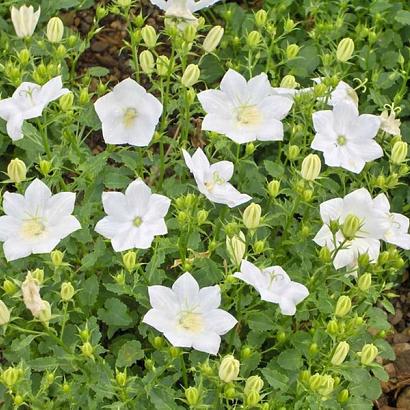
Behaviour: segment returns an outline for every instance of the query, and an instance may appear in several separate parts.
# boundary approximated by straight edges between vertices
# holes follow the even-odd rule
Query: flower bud
[[[255,13],[255,23],[257,27],[264,27],[267,21],[268,15],[266,11],[262,9]]]
[[[368,253],[362,253],[364,254],[359,254],[357,260],[359,266],[362,267],[366,267],[369,263],[369,257]]]
[[[343,234],[346,239],[353,239],[360,228],[361,224],[360,220],[357,216],[352,214],[348,214],[342,225],[341,230]]]
[[[5,279],[3,283],[3,289],[7,295],[12,295],[17,291],[17,287],[15,284],[15,283],[8,279]]]
[[[17,158],[11,160],[7,168],[7,174],[12,183],[18,184],[26,179],[26,174],[27,170],[26,166],[24,162]]]
[[[86,343],[85,341],[81,347],[82,354],[87,357],[92,357],[94,349],[90,342],[87,341]]]
[[[339,42],[336,53],[336,58],[341,62],[347,62],[352,56],[355,48],[353,40],[350,38],[344,38]]]
[[[268,192],[271,197],[272,198],[276,198],[280,190],[280,181],[276,180],[273,180],[269,182],[267,188]]]
[[[227,355],[221,361],[218,374],[219,374],[219,378],[226,383],[229,383],[236,379],[239,375],[240,363],[237,359],[235,359],[233,355]]]
[[[203,224],[207,221],[208,217],[208,211],[201,209],[203,210],[199,210],[197,214],[197,221],[198,225],[202,225]]]
[[[152,74],[154,70],[155,64],[153,55],[149,50],[145,50],[140,53],[139,58],[140,65],[143,72],[148,75]]]
[[[187,402],[188,405],[191,406],[195,406],[199,403],[200,395],[198,388],[194,387],[190,387],[185,390],[185,395]]]
[[[48,323],[51,318],[51,307],[48,301],[44,301],[43,299],[42,304],[42,308],[36,316],[41,322],[48,325]]]
[[[338,317],[343,317],[347,315],[350,311],[352,306],[350,297],[345,295],[343,295],[339,297],[339,298],[336,305],[335,314]]]
[[[337,322],[338,321],[332,320],[330,320],[327,325],[326,330],[330,335],[335,335],[338,333],[339,329]]]
[[[299,146],[295,145],[291,145],[288,147],[288,151],[287,155],[289,160],[295,160],[298,156],[300,152],[300,150]]]
[[[62,21],[59,17],[53,17],[48,21],[46,35],[49,42],[53,43],[57,43],[61,41],[63,37],[64,31],[64,25]]]
[[[6,305],[5,305],[3,301],[0,300],[0,326],[3,325],[7,324],[10,320],[10,312]]]
[[[71,282],[64,282],[63,284],[62,282],[60,293],[61,299],[66,302],[66,301],[70,301],[74,295],[75,291],[73,286],[72,286]]]
[[[241,358],[244,359],[249,358],[252,354],[253,353],[251,347],[248,346],[244,346],[241,351]]]
[[[28,64],[30,60],[31,54],[29,50],[25,48],[18,52],[18,59],[21,64],[22,65],[24,66]]]
[[[371,286],[372,282],[372,278],[371,273],[365,273],[361,275],[358,280],[358,286],[361,291],[366,292]]]
[[[44,280],[44,270],[38,268],[31,272],[32,279],[33,277],[36,280],[38,284],[42,284]]]
[[[157,349],[161,349],[164,345],[164,341],[163,337],[159,336],[156,336],[153,340],[153,346]]]
[[[339,392],[337,400],[338,400],[338,402],[342,404],[347,402],[349,398],[349,391],[346,389],[344,389]]]
[[[367,344],[365,345],[364,345],[360,353],[359,353],[361,361],[362,364],[366,366],[371,365],[377,356],[379,352],[378,353],[378,348],[373,344]]]
[[[255,150],[256,149],[254,144],[251,142],[249,143],[247,143],[245,150],[246,155],[248,156],[253,154]]]
[[[252,31],[248,34],[247,39],[247,43],[248,47],[252,49],[258,47],[259,44],[261,40],[261,36],[259,32],[257,31]]]
[[[62,251],[58,250],[53,250],[50,254],[51,261],[54,267],[57,267],[55,268],[62,266],[64,257],[64,253]]]
[[[218,46],[222,38],[224,33],[224,29],[220,26],[218,25],[214,27],[213,27],[206,36],[202,46],[205,52],[208,53],[212,53]]]
[[[348,343],[344,341],[343,341],[338,344],[332,357],[331,362],[333,365],[337,366],[343,363],[349,351],[350,347]]]
[[[136,252],[132,251],[129,251],[122,256],[122,260],[124,267],[128,270],[126,271],[130,272],[135,269],[136,263]]]
[[[116,381],[118,385],[122,387],[126,385],[127,381],[127,373],[125,368],[124,372],[123,372],[116,370]]]
[[[321,386],[322,382],[322,376],[318,373],[316,373],[310,377],[309,382],[309,386],[311,390],[315,391]]]
[[[251,391],[250,393],[246,395],[246,397],[245,402],[247,406],[251,407],[251,408],[256,406],[259,402],[261,398],[259,392],[255,391]]]
[[[317,390],[319,394],[323,396],[327,396],[331,394],[333,392],[334,388],[334,380],[332,376],[328,375],[324,375],[322,376],[321,377],[321,384]]]
[[[67,112],[71,110],[73,106],[74,98],[74,94],[71,92],[65,94],[59,98],[59,103],[60,107],[63,112]]]
[[[148,48],[153,48],[156,46],[157,40],[157,35],[156,31],[154,27],[149,25],[145,25],[141,30],[141,36],[145,44]]]
[[[302,197],[305,202],[310,202],[312,199],[313,195],[313,191],[311,189],[307,189],[302,192]]]
[[[309,347],[309,354],[314,355],[319,352],[319,348],[317,344],[318,343],[312,343]]]
[[[160,57],[159,55],[156,61],[156,70],[158,75],[161,76],[165,76],[168,74],[170,62],[168,57],[164,55],[161,55]]]
[[[287,88],[292,89],[296,88],[297,84],[295,77],[292,75],[285,75],[282,79],[280,85],[281,88]]]
[[[79,103],[82,105],[83,105],[87,104],[90,100],[89,92],[87,88],[82,88],[80,91],[79,99]]]
[[[181,350],[177,347],[172,346],[169,348],[169,352],[171,356],[171,357],[176,358],[180,356],[181,352]]]
[[[300,47],[296,44],[291,44],[287,46],[286,52],[286,56],[288,60],[290,60],[296,57],[298,54],[300,50]]]
[[[224,393],[225,397],[230,400],[235,398],[237,394],[237,393],[234,386],[232,384],[228,384],[225,386]]]
[[[231,261],[235,266],[239,266],[245,254],[246,250],[246,241],[245,236],[242,231],[238,234],[240,235],[235,235],[231,237],[227,236],[226,239],[226,245],[227,251]]]
[[[303,382],[304,383],[309,383],[309,380],[311,376],[311,374],[309,370],[302,370],[299,374],[299,380]]]
[[[392,163],[398,165],[405,161],[407,156],[408,150],[408,145],[406,142],[402,141],[397,141],[393,146],[391,154],[391,158],[390,158]]]
[[[258,228],[260,224],[261,216],[261,212],[262,210],[260,205],[253,203],[252,202],[245,210],[243,214],[243,222],[246,228],[250,230],[253,230]]]
[[[17,368],[13,367],[8,367],[7,369],[2,372],[1,377],[2,382],[9,388],[13,387],[17,382],[20,377],[21,373],[21,370]]]
[[[47,160],[40,160],[39,164],[40,172],[44,175],[42,176],[47,176],[50,172],[52,168],[52,162]]]
[[[254,375],[255,376],[250,376],[246,381],[244,391],[245,395],[247,395],[254,391],[258,393],[262,390],[264,383],[260,376]]]
[[[265,248],[265,241],[263,240],[259,240],[255,242],[253,246],[253,249],[256,254],[260,254],[264,252]]]
[[[185,87],[192,87],[198,81],[200,74],[200,70],[198,66],[194,64],[189,64],[182,75],[181,82]]]
[[[332,259],[331,252],[328,247],[324,246],[325,247],[322,247],[319,253],[319,257],[320,259],[323,263],[327,263],[331,262]]]
[[[308,156],[303,159],[301,170],[301,174],[304,179],[308,181],[312,181],[314,180],[319,176],[321,168],[321,162],[319,156],[315,154],[309,154]]]
[[[291,19],[289,18],[285,20],[284,26],[284,30],[285,32],[289,32],[293,30],[296,26],[296,23]]]
[[[188,24],[184,29],[183,33],[183,37],[186,42],[191,43],[195,40],[196,36],[197,30],[194,24]]]

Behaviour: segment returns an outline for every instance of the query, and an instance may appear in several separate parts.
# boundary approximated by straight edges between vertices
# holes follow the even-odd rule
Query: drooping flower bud
[[[7,168],[7,174],[9,178],[13,183],[17,184],[25,180],[26,178],[27,169],[25,163],[21,160],[17,158],[16,158],[12,160],[11,160]]]
[[[398,165],[405,161],[407,156],[408,150],[408,145],[406,142],[402,141],[397,141],[393,146],[391,154],[391,158],[390,158],[392,163]]]
[[[235,359],[233,355],[227,355],[221,361],[218,374],[219,374],[219,378],[226,383],[229,383],[235,380],[238,376],[239,375],[240,363],[237,359]]]
[[[301,174],[302,178],[303,178],[308,181],[312,181],[314,180],[319,176],[321,168],[321,162],[319,156],[315,154],[310,154],[302,160]]]
[[[355,215],[351,214],[349,214],[344,221],[341,230],[343,234],[346,239],[353,239],[360,228],[361,224],[361,222],[359,218]]]
[[[336,305],[335,314],[338,317],[343,317],[347,315],[350,311],[352,305],[350,297],[345,295],[343,295],[339,297],[339,298]]]
[[[59,17],[52,17],[49,21],[47,25],[47,32],[46,30],[47,39],[52,43],[57,43],[61,41],[63,37],[64,33],[64,25],[62,21]]]
[[[10,312],[9,310],[3,301],[0,300],[0,326],[3,325],[7,324],[10,320]]]
[[[371,287],[372,281],[372,277],[371,273],[368,272],[361,275],[358,280],[358,285],[359,289],[365,292]]]
[[[346,358],[349,351],[350,347],[348,343],[344,341],[343,341],[338,344],[332,357],[331,362],[333,365],[337,366],[343,363]]]
[[[202,46],[206,53],[212,53],[218,46],[223,36],[224,32],[224,28],[218,25],[214,27],[213,27],[206,36]]]
[[[143,40],[145,44],[148,48],[153,48],[156,46],[157,40],[157,35],[156,31],[154,27],[149,25],[145,25],[141,30],[141,35]]]
[[[253,203],[252,202],[245,210],[243,214],[243,222],[246,228],[250,230],[254,230],[258,228],[260,224],[262,210],[260,205]]]
[[[74,295],[75,291],[73,286],[72,286],[71,282],[63,282],[61,286],[60,295],[62,300],[66,302],[71,300]]]
[[[226,245],[227,251],[232,263],[236,266],[240,265],[241,262],[246,251],[246,241],[245,236],[241,230],[238,235],[235,235],[231,237],[227,236],[226,239]]]
[[[342,62],[347,62],[352,56],[355,48],[353,40],[350,38],[343,38],[339,43],[337,48],[336,55],[337,60],[341,61]]]
[[[182,75],[181,82],[186,88],[191,87],[195,84],[196,84],[199,79],[200,75],[200,71],[199,67],[195,64],[189,64]]]
[[[378,348],[373,344],[365,344],[359,354],[360,355],[361,363],[366,366],[371,365],[377,356],[379,352],[378,353]]]

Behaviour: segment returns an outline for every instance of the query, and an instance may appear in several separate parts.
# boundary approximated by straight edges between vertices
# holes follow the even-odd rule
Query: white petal
[[[249,95],[250,95],[249,104],[259,104],[260,102],[271,94],[271,86],[266,73],[262,73],[252,78],[248,81],[247,88]]]
[[[211,165],[209,171],[211,175],[214,175],[214,173],[217,173],[224,181],[228,181],[232,178],[234,170],[234,166],[232,162],[228,161],[221,161]]]
[[[151,309],[143,316],[142,322],[147,324],[151,326],[157,330],[163,333],[173,329],[174,322],[163,310]]]
[[[146,213],[149,208],[149,204],[151,197],[151,189],[140,179],[138,179],[130,183],[125,192],[126,199],[127,203],[128,214],[133,218],[138,216],[142,216]]]
[[[375,137],[380,127],[380,119],[378,116],[367,114],[363,114],[358,117],[353,127],[349,130],[349,134],[354,137],[361,141],[371,139]]]
[[[3,202],[3,209],[6,214],[14,217],[18,219],[21,219],[26,216],[26,204],[24,196],[20,194],[15,193],[5,192],[3,196],[4,201]]]
[[[157,194],[152,194],[149,201],[148,206],[148,210],[145,215],[143,219],[150,220],[155,220],[159,218],[164,218],[168,212],[171,202],[171,200],[165,196]]]
[[[355,252],[351,249],[342,249],[337,252],[337,253],[334,259],[333,264],[336,269],[338,269],[351,265],[355,264],[356,260]]]
[[[200,92],[197,96],[202,106],[203,110],[207,113],[220,114],[221,117],[228,116],[230,115],[233,108],[229,99],[222,91],[218,90],[207,90]]]
[[[37,254],[50,253],[57,246],[60,241],[61,240],[57,237],[50,235],[48,235],[43,238],[36,241],[37,242],[32,245],[32,252],[33,254]]]
[[[215,355],[218,353],[220,345],[221,340],[220,336],[212,332],[208,332],[196,337],[193,340],[192,347],[196,350],[207,353]]]
[[[17,141],[23,138],[22,125],[23,127],[23,117],[21,114],[17,114],[10,117],[10,118],[7,122],[6,126],[8,135],[13,141]]]
[[[131,226],[130,222],[126,221],[120,221],[111,216],[107,216],[98,221],[95,227],[95,231],[106,238],[111,239],[116,235],[120,235],[128,230]]]
[[[187,333],[183,333],[176,330],[170,330],[165,332],[164,331],[164,335],[171,344],[176,347],[192,347],[193,340],[193,336]]]
[[[60,218],[60,219],[56,224],[54,220],[48,227],[52,235],[58,237],[59,239],[63,239],[72,233],[80,229],[81,229],[81,225],[77,219],[77,218],[71,215],[67,215]]]
[[[105,211],[107,215],[111,216],[116,219],[120,222],[128,222],[132,220],[132,216],[130,211],[128,207],[128,203],[125,195],[119,192],[103,192],[102,197],[103,206]]]
[[[210,6],[222,0],[197,0],[190,8],[193,13],[202,9]]]
[[[190,273],[186,272],[177,279],[173,284],[172,289],[176,295],[181,306],[188,308],[198,305],[199,299],[199,286],[197,282],[194,278]]]
[[[75,193],[67,192],[62,192],[52,196],[52,197],[48,199],[46,206],[46,216],[51,223],[58,223],[60,218],[70,215],[73,212],[75,203],[76,196]]]
[[[320,214],[323,222],[327,224],[331,222],[333,220],[337,220],[341,217],[343,209],[344,204],[344,200],[341,198],[335,198],[324,202],[320,204]]]
[[[321,111],[315,112],[312,114],[313,123],[316,133],[320,134],[324,136],[332,136],[335,134],[334,130],[333,119],[333,115],[332,111],[328,110]]]
[[[148,286],[148,292],[151,306],[155,309],[164,313],[162,314],[177,315],[179,306],[177,297],[173,291],[169,288],[164,286],[158,285]]]
[[[328,225],[323,225],[317,233],[313,239],[314,242],[320,246],[327,246],[330,250],[334,250],[333,236]]]
[[[239,105],[246,99],[247,83],[244,77],[233,69],[229,69],[221,80],[220,87],[221,90],[228,95],[235,105]]]
[[[21,221],[12,216],[4,215],[5,216],[0,216],[0,241],[5,241],[10,238],[16,237],[20,230],[21,225]]]
[[[200,308],[201,312],[206,316],[211,309],[216,309],[220,306],[221,302],[221,296],[220,287],[217,285],[213,286],[205,287],[199,290]]]
[[[208,312],[204,315],[205,322],[208,329],[211,329],[219,335],[223,335],[230,331],[237,323],[237,320],[229,313],[221,309],[215,309]]]
[[[278,120],[282,120],[289,112],[293,104],[293,100],[286,97],[278,96],[270,96],[258,101],[260,109],[264,114],[270,118]]]
[[[261,126],[257,132],[256,139],[260,141],[282,141],[284,135],[283,124],[278,120],[274,119],[270,119],[265,121]]]
[[[25,257],[31,254],[32,252],[31,244],[21,240],[21,238],[17,237],[13,237],[4,242],[3,247],[4,254],[6,258],[9,262]]]
[[[38,179],[35,179],[28,187],[25,192],[25,198],[27,209],[29,209],[34,215],[38,215],[39,212],[43,212],[46,208],[46,205],[52,194],[48,186]]]
[[[333,106],[333,128],[337,135],[350,136],[350,131],[355,125],[359,116],[357,107],[353,104],[344,102],[341,102]]]

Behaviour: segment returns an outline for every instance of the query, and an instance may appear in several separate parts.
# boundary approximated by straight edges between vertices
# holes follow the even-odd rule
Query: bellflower
[[[114,87],[112,91],[97,100],[94,105],[97,114],[102,124],[102,130],[104,141],[109,144],[129,144],[135,146],[146,146],[150,143],[162,112],[163,108],[162,104],[151,94],[147,92],[144,88],[131,78],[122,81]]]
[[[143,322],[162,332],[173,346],[182,347],[191,347],[196,350],[216,355],[219,349],[221,340],[220,336],[225,334],[235,326],[237,321],[231,314],[219,308],[221,301],[221,293],[218,285],[200,289],[198,283],[188,271],[178,278],[171,288],[157,285],[147,287],[152,308],[144,315]]]
[[[387,110],[385,110],[381,113],[380,117],[381,121],[381,124],[380,128],[387,133],[394,136],[399,135],[401,135],[400,127],[401,123],[400,119],[396,119],[396,114],[394,110],[391,110],[390,115]]]
[[[137,179],[128,186],[124,194],[119,192],[103,192],[102,197],[103,206],[107,215],[96,224],[95,231],[107,238],[111,240],[112,247],[116,252],[123,251],[134,248],[143,249],[148,249],[151,245],[155,235],[163,235],[167,233],[167,227],[165,223],[164,218],[168,211],[171,202],[169,198],[161,195],[151,193],[151,189],[140,179]]]
[[[32,275],[30,271],[26,276],[25,280],[22,284],[21,289],[24,303],[26,308],[30,310],[34,317],[37,317],[40,312],[44,309],[43,301],[40,295],[40,287],[38,282]]]
[[[350,193],[343,198],[336,198],[323,202],[320,206],[320,212],[321,218],[324,224],[313,239],[318,245],[327,247],[331,250],[339,249],[333,261],[335,268],[339,269],[346,266],[353,267],[357,265],[357,259],[360,254],[368,253],[370,262],[376,261],[379,255],[380,247],[380,243],[379,239],[384,235],[386,228],[383,222],[383,215],[374,205],[373,200],[370,194],[365,188],[361,188]],[[360,224],[353,238],[346,238],[341,228],[336,232],[334,238],[330,226],[331,222],[335,221],[342,225],[347,218],[352,216],[358,217]]]
[[[254,287],[260,295],[262,300],[278,304],[282,314],[287,315],[294,315],[296,312],[296,305],[303,301],[309,294],[308,289],[303,285],[297,282],[292,281],[284,270],[279,266],[273,266],[261,270],[253,264],[245,260],[242,260],[240,271],[234,274],[235,277]]]
[[[50,102],[55,100],[70,91],[67,89],[63,88],[61,75],[52,79],[42,86],[29,82],[23,82],[14,92],[12,97],[0,100],[0,118],[4,119],[7,123],[7,132],[11,139],[15,141],[23,138],[22,128],[24,120],[35,118],[41,116],[44,109]]]
[[[228,182],[232,177],[234,169],[233,163],[228,161],[221,161],[211,165],[201,148],[198,148],[192,158],[187,151],[183,150],[183,154],[186,164],[193,175],[197,184],[199,191],[207,197],[210,201],[221,204],[225,204],[232,208],[247,202],[252,199],[249,195],[243,194],[237,190]]]
[[[225,135],[236,143],[245,143],[256,140],[265,141],[283,140],[283,125],[281,121],[288,113],[293,103],[291,99],[286,96],[272,95],[272,88],[269,82],[267,75],[263,73],[247,81],[242,75],[230,68],[221,81],[219,90],[207,90],[199,93],[198,98],[206,114],[202,124],[202,130],[218,132]]]
[[[333,91],[331,93],[328,102],[329,105],[334,106],[340,103],[348,103],[352,104],[357,107],[359,99],[356,92],[350,85],[343,81],[340,81]]]
[[[332,111],[328,110],[320,111],[313,113],[313,122],[316,133],[311,145],[313,149],[323,152],[325,163],[330,166],[338,166],[356,173],[360,173],[367,162],[374,160],[383,156],[383,151],[379,144],[374,140],[380,126],[380,118],[374,115],[366,114],[360,115],[356,106],[350,103],[344,102],[340,102],[335,105]]]
[[[4,195],[3,208],[6,215],[0,217],[0,241],[4,241],[3,248],[6,259],[12,261],[33,254],[50,253],[61,240],[82,227],[76,218],[71,215],[74,209],[75,194],[70,192],[64,192],[53,195],[48,187],[42,181],[35,179],[27,188],[24,195],[7,192]]]
[[[11,17],[12,21],[16,34],[20,38],[27,38],[32,36],[34,32],[38,22],[40,15],[40,6],[35,13],[33,6],[28,6],[24,5],[19,8],[13,6],[11,9]]]

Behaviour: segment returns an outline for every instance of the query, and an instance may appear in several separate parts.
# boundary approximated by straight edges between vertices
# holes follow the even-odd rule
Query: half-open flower
[[[129,144],[135,146],[145,146],[149,145],[154,133],[157,124],[162,113],[163,107],[159,100],[147,91],[133,79],[129,78],[122,81],[114,87],[112,91],[97,100],[94,105],[97,114],[102,124],[102,130],[104,141],[109,144]]]
[[[33,254],[50,253],[61,240],[73,232],[81,228],[79,221],[72,214],[75,202],[75,194],[70,192],[64,192],[53,195],[48,187],[42,181],[35,179],[27,188],[24,195],[8,192],[4,193],[3,208],[6,215],[0,217],[0,241],[4,241],[3,248],[6,259],[12,261]]]
[[[308,289],[303,285],[297,282],[292,281],[282,267],[278,266],[269,267],[261,270],[253,264],[245,260],[242,260],[240,271],[235,273],[234,276],[242,280],[256,289],[260,295],[262,300],[278,304],[282,314],[287,315],[294,315],[296,312],[296,305],[303,301],[309,294]]]
[[[19,8],[13,6],[11,9],[11,17],[12,21],[16,34],[20,38],[24,38],[31,37],[33,34],[37,25],[40,15],[40,6],[35,13],[33,6],[28,6],[24,5]]]
[[[234,327],[237,321],[231,314],[219,308],[222,300],[219,285],[201,288],[191,274],[187,272],[178,278],[171,288],[157,285],[148,287],[149,296],[152,309],[148,311],[144,317],[143,322],[162,332],[173,346],[182,347],[192,347],[197,350],[216,355],[219,349],[221,340],[220,336],[225,334]]]
[[[283,140],[283,125],[281,121],[288,113],[293,103],[291,99],[285,96],[272,95],[272,88],[269,82],[267,75],[263,73],[247,81],[242,75],[230,68],[220,82],[220,90],[207,90],[199,93],[198,98],[207,114],[204,119],[202,125],[203,130],[218,132],[225,135],[232,140],[238,143],[245,143],[256,140],[265,141]]]
[[[169,198],[161,195],[151,193],[151,189],[140,179],[137,179],[128,186],[124,194],[119,192],[103,192],[102,199],[104,209],[107,215],[96,224],[95,231],[107,238],[110,239],[114,250],[118,252],[134,248],[147,249],[150,247],[155,236],[159,235],[163,235],[167,233],[167,227],[165,223],[164,218],[168,211],[171,202]]]
[[[221,161],[211,165],[201,148],[198,148],[192,158],[187,151],[183,150],[183,154],[186,164],[193,175],[197,184],[199,191],[207,197],[210,201],[221,204],[225,204],[232,208],[247,202],[252,198],[248,195],[241,193],[232,186],[228,181],[232,178],[234,169],[233,163],[228,161]]]

